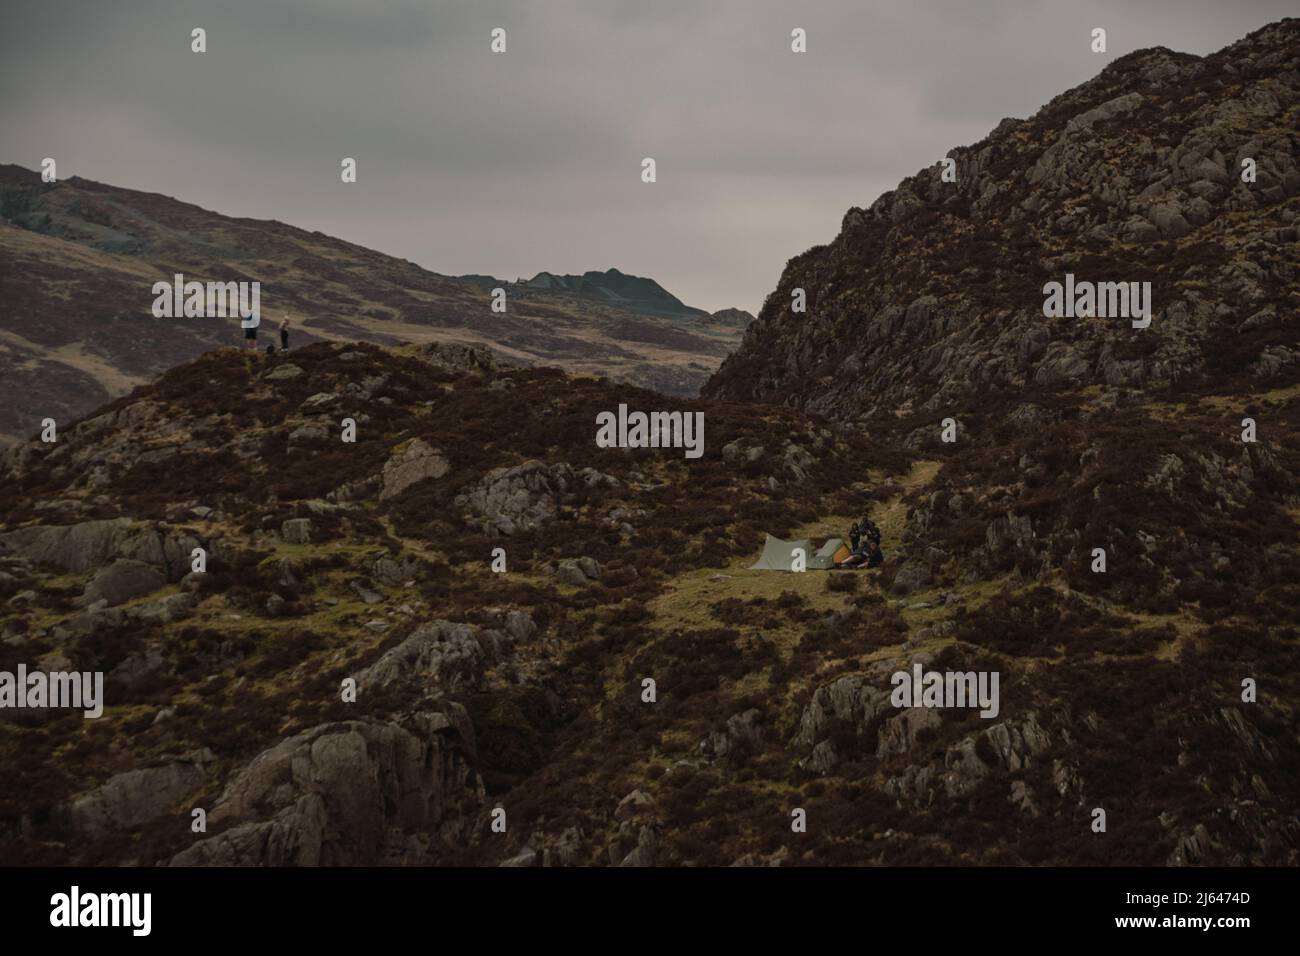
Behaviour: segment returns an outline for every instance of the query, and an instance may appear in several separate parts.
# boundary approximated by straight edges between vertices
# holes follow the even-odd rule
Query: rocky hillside
[[[602,381],[500,366],[485,352],[438,345],[392,352],[370,346],[316,344],[281,359],[231,350],[211,353],[68,428],[57,444],[15,448],[6,467],[0,549],[4,667],[71,664],[108,673],[109,708],[99,722],[66,712],[2,712],[0,743],[7,765],[0,810],[5,859],[212,862],[499,862],[519,848],[484,838],[481,825],[494,802],[515,791],[518,828],[575,811],[544,779],[568,760],[609,759],[595,728],[610,725],[634,771],[647,753],[605,707],[640,684],[618,661],[641,647],[647,605],[674,575],[745,553],[765,529],[783,533],[816,515],[813,500],[844,512],[854,498],[855,457],[890,458],[789,413],[684,403],[706,412],[708,441],[733,452],[692,463],[679,452],[598,450],[593,441],[595,413],[627,401],[651,410],[679,402]],[[211,809],[212,837],[196,841],[174,814],[186,802]],[[768,452],[733,466],[734,449],[763,442]],[[358,423],[356,444],[338,439],[344,416]],[[195,546],[210,554],[206,573],[190,573]],[[345,677],[358,682],[358,703],[340,702]],[[505,547],[506,572],[489,569],[497,546]],[[589,841],[580,848],[583,861],[606,852]],[[605,839],[589,821],[585,841]],[[701,640],[738,640],[708,630]]]
[[[1128,56],[1026,122],[1007,121],[987,142],[955,153],[958,183],[942,183],[938,166],[847,218],[841,237],[792,261],[762,313],[700,399],[683,400],[552,369],[503,367],[489,352],[455,346],[318,343],[285,356],[214,351],[60,429],[57,444],[30,439],[7,454],[0,485],[0,666],[105,671],[105,715],[0,709],[0,859],[26,863],[621,865],[1297,865],[1300,857],[1300,370],[1294,338],[1296,21],[1284,21],[1205,61],[1158,50]],[[766,532],[789,538],[840,535],[866,511],[881,525],[886,562],[873,572],[751,572]],[[604,448],[594,442],[596,415],[620,406],[704,413],[705,454]],[[1088,281],[1151,281],[1156,308],[1145,330],[1121,318],[1045,319],[1041,286],[1069,273]],[[893,706],[892,675],[914,668],[999,675],[998,712]],[[1241,149],[1258,162],[1255,183],[1240,183]],[[793,289],[806,289],[808,313],[788,314]],[[205,573],[189,568],[195,546],[209,554]]]
[[[1120,409],[1078,416],[1069,433],[1089,446],[1070,496],[1053,483],[1081,451],[1077,444],[1026,448],[1023,477],[1008,471],[1003,450],[957,458],[937,448],[895,452],[906,432],[876,435],[775,406],[675,400],[553,370],[501,368],[484,351],[319,343],[283,358],[223,350],[181,367],[64,431],[56,444],[27,443],[9,453],[0,495],[0,666],[105,671],[107,706],[97,721],[66,711],[0,711],[0,855],[26,863],[611,865],[1296,862],[1298,664],[1294,452],[1241,453],[1213,424],[1211,408],[1182,409],[1151,470],[1113,442],[1128,437]],[[836,535],[867,509],[880,521],[889,558],[880,572],[748,572],[766,533]],[[968,710],[897,710],[888,704],[889,673],[913,666],[1000,672],[1001,708],[992,720]],[[704,412],[707,454],[597,448],[594,416],[621,404]],[[1098,540],[1113,550],[1110,575],[1090,575],[1077,551]],[[1300,405],[1293,393],[1264,405],[1295,434]],[[1241,676],[1259,681],[1259,703],[1240,702]],[[1105,837],[1088,828],[1095,806],[1110,814]],[[792,809],[807,811],[808,832],[791,832]],[[209,554],[205,573],[190,571],[195,546]],[[1006,421],[1000,439],[1010,445],[1026,430]],[[357,423],[356,443],[339,440],[345,417]],[[207,831],[191,832],[193,809],[207,811]],[[1049,530],[1071,514],[1074,536]]]
[[[297,323],[293,345],[322,340],[357,340],[380,344],[444,342],[479,345],[514,363],[590,371],[676,395],[692,395],[739,339],[743,327],[686,307],[650,279],[600,273],[612,294],[595,295],[589,288],[510,283],[505,314],[490,310],[490,277],[449,278],[350,243],[276,222],[226,217],[170,198],[75,178],[45,185],[38,174],[13,165],[0,168],[0,363],[0,445],[28,436],[44,417],[77,417],[211,348],[239,342],[238,320],[153,318],[151,285],[178,272],[199,281],[260,281],[263,316],[272,325],[287,310]]]
[[[835,240],[792,259],[738,352],[727,360],[705,389],[712,396],[782,402],[842,417],[923,412],[926,420],[1032,396],[1094,391],[1106,397],[1153,391],[1260,390],[1291,379],[1300,360],[1296,327],[1300,186],[1300,19],[1278,22],[1204,59],[1156,47],[1117,59],[1092,80],[1055,98],[1028,120],[1005,119],[983,142],[950,151],[957,181],[945,182],[941,163],[910,177],[865,209],[850,208]],[[1045,318],[1043,286],[1068,274],[1092,282],[1150,282],[1154,308],[1149,328],[1135,329],[1123,318]],[[796,288],[807,294],[807,313],[791,312]],[[1242,182],[1244,160],[1254,160],[1255,182]]]

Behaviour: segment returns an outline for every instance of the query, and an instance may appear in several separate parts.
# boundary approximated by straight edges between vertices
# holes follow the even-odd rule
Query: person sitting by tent
[[[851,548],[850,555],[839,563],[840,567],[852,568],[857,567],[874,568],[883,562],[883,553],[880,548],[881,534],[880,529],[869,518],[865,517],[860,521],[852,526],[849,533]]]

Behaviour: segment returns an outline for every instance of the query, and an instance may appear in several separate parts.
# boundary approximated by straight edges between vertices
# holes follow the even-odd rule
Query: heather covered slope
[[[1101,404],[1054,410],[1072,423],[1066,442],[1045,446],[1034,429],[990,419],[983,450],[938,444],[901,452],[910,422],[861,430],[776,407],[672,399],[552,371],[498,368],[484,352],[321,344],[279,360],[224,350],[179,368],[64,432],[55,446],[31,442],[10,454],[2,490],[0,668],[75,666],[109,673],[105,716],[7,714],[1,725],[0,841],[6,859],[26,862],[566,865],[1056,863],[1296,863],[1300,762],[1294,702],[1300,698],[1295,471],[1297,389],[1260,400],[1270,439],[1243,451],[1213,401],[1143,413]],[[835,535],[867,508],[881,522],[890,559],[878,574],[747,572],[767,533]],[[693,462],[676,451],[598,449],[594,416],[619,404],[704,411],[707,453]],[[1000,712],[895,710],[887,704],[888,674],[913,664],[1001,673]],[[1091,575],[1081,555],[1098,540],[1112,552],[1109,574]],[[200,543],[211,555],[205,575],[188,574],[187,555]],[[1242,676],[1259,681],[1259,703],[1240,701]],[[190,833],[191,808],[208,810],[208,833]],[[808,833],[791,833],[791,808],[808,810]],[[1096,806],[1108,810],[1108,834],[1088,829]],[[338,440],[343,417],[358,423],[356,444]],[[495,806],[508,812],[505,835],[488,827]],[[346,677],[357,681],[356,703],[339,700]],[[506,549],[506,573],[490,570],[495,547]],[[646,677],[656,680],[657,701],[643,701]]]
[[[547,370],[499,369],[486,354],[437,347],[403,352],[321,344],[276,361],[230,350],[212,353],[65,430],[57,445],[16,448],[4,484],[4,662],[76,660],[108,672],[113,705],[103,723],[71,719],[0,722],[6,756],[24,769],[6,777],[3,838],[22,859],[119,859],[138,822],[175,811],[174,800],[203,790],[209,804],[250,758],[301,731],[352,718],[365,739],[406,741],[396,715],[418,709],[423,744],[447,760],[447,780],[407,780],[419,768],[386,764],[374,772],[428,799],[419,825],[455,831],[449,808],[463,799],[482,811],[479,778],[498,789],[571,748],[572,721],[598,713],[608,668],[621,654],[602,647],[600,630],[637,617],[668,576],[743,553],[764,528],[781,533],[814,516],[823,490],[829,510],[847,511],[856,474],[850,446],[795,416],[713,404],[704,407],[710,444],[779,432],[791,444],[739,470],[717,454],[693,463],[680,454],[599,450],[593,443],[595,412],[626,402],[660,409],[670,398]],[[454,654],[426,653],[413,670],[382,664],[417,686],[363,680],[358,706],[339,704],[338,681],[446,627]],[[365,829],[316,861],[378,859],[364,820],[335,823]],[[184,833],[153,821],[145,830],[157,848],[130,852],[177,853],[190,842]],[[411,859],[439,859],[468,848],[461,839],[417,849]],[[206,575],[186,576],[189,552],[200,543],[213,555]],[[509,573],[493,574],[487,566],[496,545],[507,548]],[[340,443],[337,428],[345,415],[359,424],[356,444]],[[816,451],[823,473],[805,482],[799,463]],[[104,809],[128,799],[142,804],[124,819]]]
[[[675,394],[692,394],[739,339],[743,326],[686,309],[696,320],[689,327],[662,313],[657,299],[645,313],[637,296],[656,289],[664,302],[681,304],[651,280],[617,274],[623,298],[511,282],[506,313],[490,311],[490,287],[429,272],[408,261],[279,222],[227,217],[174,199],[76,178],[46,185],[34,171],[0,165],[0,365],[0,444],[24,436],[45,417],[64,419],[81,414],[216,346],[234,344],[240,335],[237,319],[153,318],[151,285],[179,273],[194,281],[260,281],[267,331],[287,310],[296,322],[293,345],[329,338],[387,344],[439,342],[481,345],[516,363],[598,373]]]

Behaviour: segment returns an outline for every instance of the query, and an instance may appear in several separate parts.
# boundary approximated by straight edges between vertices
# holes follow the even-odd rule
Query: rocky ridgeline
[[[847,419],[906,408],[938,416],[1007,403],[1006,395],[1097,388],[1113,394],[1167,387],[1256,388],[1294,372],[1300,357],[1294,325],[1300,138],[1300,21],[1286,19],[1204,59],[1156,48],[1121,57],[1087,83],[1057,97],[1029,120],[1005,119],[983,142],[950,151],[956,182],[946,182],[942,163],[914,175],[864,209],[850,208],[836,239],[792,259],[739,350],[728,358],[703,391],[708,396],[785,402]],[[1150,328],[1136,331],[1118,319],[1046,319],[1042,287],[1068,273],[1093,281],[1151,281],[1155,308]],[[805,292],[807,313],[791,311],[796,288]],[[1242,182],[1244,160],[1252,160],[1253,182]]]

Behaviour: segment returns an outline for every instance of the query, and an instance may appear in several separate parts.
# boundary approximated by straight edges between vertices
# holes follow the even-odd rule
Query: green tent
[[[758,561],[750,568],[756,570],[792,571],[795,557],[794,553],[796,549],[802,549],[806,566],[811,567],[812,551],[811,542],[807,539],[787,541],[774,537],[769,534],[766,538],[762,554]]]
[[[843,540],[839,538],[831,538],[809,558],[807,566],[809,570],[826,570],[835,567],[834,558],[835,553],[844,545]]]
[[[765,537],[764,549],[758,561],[749,569],[762,570],[793,571],[796,549],[803,549],[805,570],[826,570],[835,567],[833,557],[843,544],[842,539],[832,538],[814,552],[810,539],[802,539],[787,541],[769,535]]]

